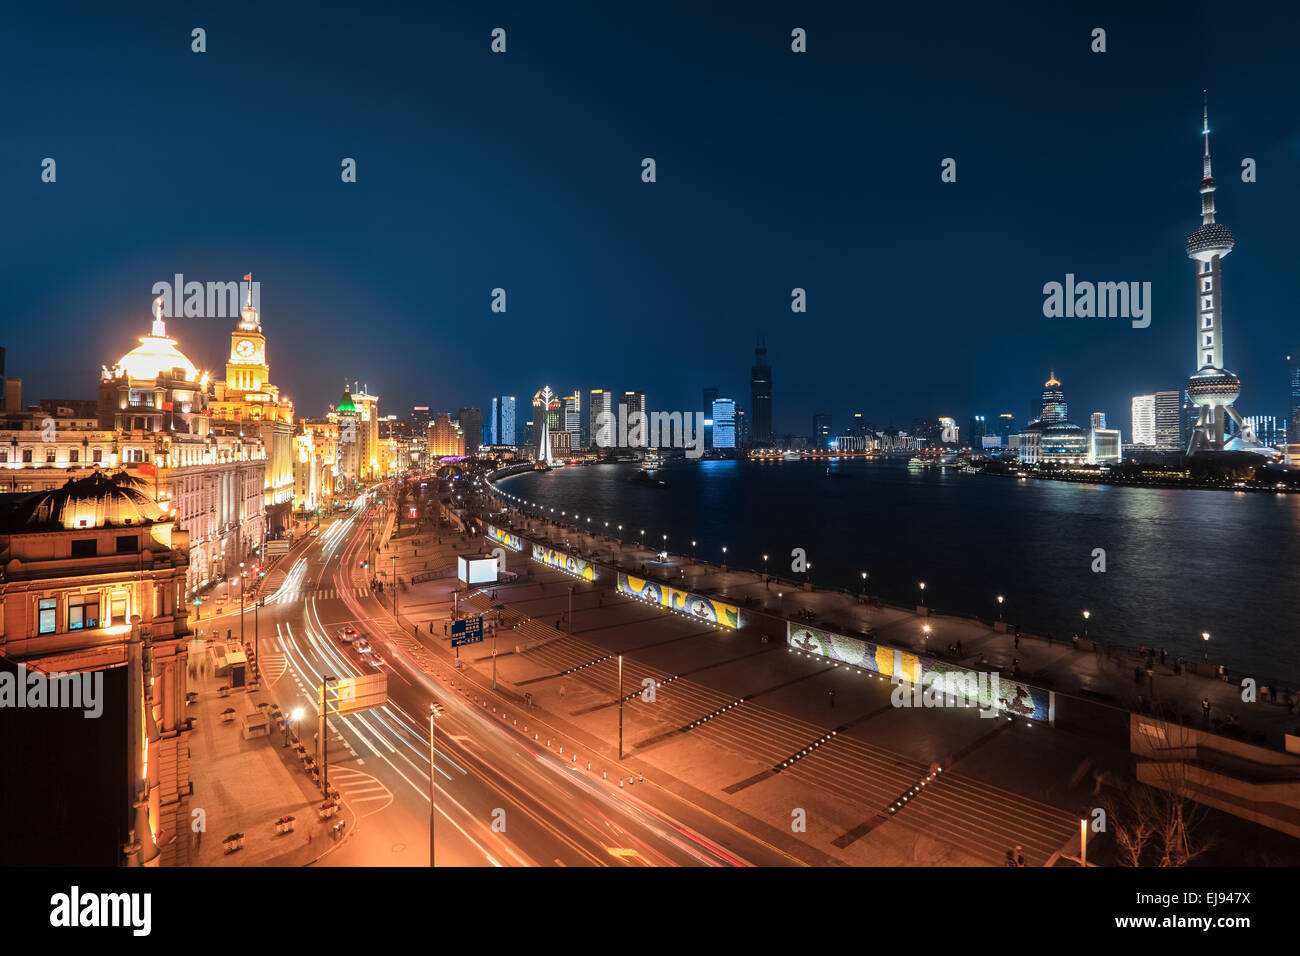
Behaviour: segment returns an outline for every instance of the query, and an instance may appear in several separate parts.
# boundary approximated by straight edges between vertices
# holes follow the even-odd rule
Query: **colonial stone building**
[[[0,496],[0,658],[46,674],[79,674],[125,667],[128,673],[126,714],[120,714],[126,743],[121,777],[128,817],[120,822],[120,834],[134,833],[121,862],[130,865],[157,865],[182,862],[188,843],[190,782],[187,737],[193,726],[185,716],[188,660],[185,594],[189,547],[186,533],[125,472],[111,477],[96,473],[49,492]]]

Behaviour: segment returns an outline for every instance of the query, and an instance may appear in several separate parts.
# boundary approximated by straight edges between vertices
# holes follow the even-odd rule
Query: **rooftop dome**
[[[160,519],[164,512],[147,494],[137,490],[143,482],[123,471],[111,476],[96,472],[86,477],[69,481],[59,489],[23,496],[0,522],[12,532],[121,526],[149,524]]]
[[[165,373],[170,374],[176,369],[182,369],[186,381],[193,382],[198,380],[199,372],[192,362],[176,346],[176,340],[166,336],[164,323],[161,316],[161,300],[155,300],[154,312],[155,318],[150,335],[141,337],[139,346],[124,355],[117,364],[130,378],[144,380],[155,380]]]
[[[342,397],[336,407],[336,411],[340,414],[355,414],[356,408],[352,400],[350,391],[346,385],[345,390]]]
[[[1197,228],[1187,239],[1186,250],[1189,257],[1198,258],[1215,254],[1225,255],[1234,247],[1234,238],[1229,228],[1221,223],[1208,223]]]

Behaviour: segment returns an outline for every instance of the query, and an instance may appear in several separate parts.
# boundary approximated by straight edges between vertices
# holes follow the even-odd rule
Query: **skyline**
[[[765,338],[775,373],[774,430],[802,434],[816,413],[862,411],[882,425],[939,415],[1026,413],[1047,370],[1070,382],[1075,406],[1119,415],[1133,395],[1179,386],[1191,371],[1185,333],[1195,305],[1181,245],[1194,226],[1201,90],[1208,88],[1223,165],[1218,195],[1240,241],[1225,304],[1233,369],[1245,383],[1240,405],[1252,415],[1286,413],[1286,355],[1297,350],[1277,302],[1295,301],[1294,236],[1278,210],[1296,207],[1300,183],[1282,173],[1300,152],[1280,59],[1267,54],[1287,31],[1209,23],[1207,5],[1169,19],[1162,9],[1106,15],[1110,50],[1094,55],[1076,18],[1056,12],[1030,27],[992,16],[985,45],[968,43],[958,17],[930,25],[924,56],[952,62],[931,72],[912,48],[888,49],[862,64],[857,12],[828,18],[766,9],[739,25],[707,11],[685,35],[668,20],[597,44],[593,25],[573,69],[602,70],[610,83],[591,90],[548,68],[575,25],[512,12],[510,52],[490,59],[485,19],[455,11],[437,24],[446,55],[418,76],[400,64],[407,40],[379,15],[358,25],[360,50],[383,37],[385,54],[336,101],[315,101],[295,123],[276,110],[346,45],[311,26],[262,16],[255,31],[238,31],[237,60],[266,68],[256,83],[241,69],[213,81],[237,53],[218,42],[201,58],[162,38],[180,22],[170,13],[145,28],[154,56],[114,66],[115,81],[78,102],[57,74],[41,98],[18,98],[8,167],[15,218],[27,228],[10,233],[9,373],[25,378],[31,396],[79,395],[104,361],[131,348],[145,319],[152,284],[180,272],[201,282],[260,276],[271,355],[282,387],[304,414],[323,414],[343,379],[367,382],[389,408],[479,406],[546,381],[646,391],[656,407],[694,408],[705,385],[746,404],[753,342]],[[177,150],[177,136],[102,120],[115,85],[178,69],[203,73],[174,89],[150,90],[142,115],[232,117],[232,129],[258,142],[256,161],[231,163],[229,153]],[[1069,273],[1091,281],[1151,281],[1153,322],[1146,330],[1112,319],[1044,319],[1041,287]],[[19,72],[36,57],[80,57],[107,70],[102,50],[78,38],[61,51],[36,13],[26,45],[9,51]],[[169,328],[197,360],[222,355],[226,322],[177,318]],[[469,356],[489,340],[531,343],[526,355],[491,352],[492,384]],[[53,355],[27,333],[38,322],[57,339],[84,343],[77,357]],[[1213,41],[1214,69],[1187,74],[1182,51]],[[916,35],[920,15],[894,11],[873,32]],[[430,389],[415,384],[424,355],[445,357],[446,372]],[[789,53],[789,18],[809,30],[809,54]],[[981,84],[953,96],[952,78],[979,61]],[[908,71],[913,97],[881,92],[893,71]],[[384,126],[396,117],[425,117],[399,141]],[[358,158],[358,183],[338,182],[341,156]],[[57,183],[39,182],[40,157],[59,159]],[[123,46],[122,27],[103,22],[104,48]],[[808,313],[789,312],[791,289],[807,290]],[[1240,181],[1241,156],[1257,160],[1258,182]],[[641,183],[640,160],[656,157],[658,182]],[[940,182],[942,158],[957,158],[957,183]],[[492,289],[507,289],[508,312],[490,312]],[[1019,84],[1025,69],[1043,70],[1041,88]],[[387,109],[362,115],[380,86]],[[331,347],[349,341],[347,362]]]

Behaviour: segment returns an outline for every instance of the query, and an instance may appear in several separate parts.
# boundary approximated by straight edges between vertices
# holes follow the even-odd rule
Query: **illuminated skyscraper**
[[[718,449],[732,449],[736,448],[735,419],[736,408],[734,400],[726,398],[719,398],[713,402],[712,410],[714,447]]]
[[[612,390],[606,389],[592,389],[589,396],[589,417],[588,436],[591,444],[606,448],[616,443],[616,425],[612,421],[614,414]]]
[[[500,396],[500,411],[498,437],[499,444],[514,446],[518,444],[518,437],[516,423],[516,396]]]
[[[1131,436],[1133,444],[1154,447],[1156,443],[1156,396],[1152,394],[1133,396],[1132,405]]]

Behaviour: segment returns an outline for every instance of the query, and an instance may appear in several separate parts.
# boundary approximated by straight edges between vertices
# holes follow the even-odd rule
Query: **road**
[[[330,865],[429,865],[429,712],[435,700],[445,709],[436,722],[435,773],[436,777],[435,856],[439,866],[596,865],[739,865],[795,862],[762,843],[732,831],[725,834],[726,847],[654,806],[646,787],[622,789],[567,753],[561,757],[525,733],[518,714],[506,719],[494,703],[490,709],[441,684],[416,662],[418,657],[428,667],[437,653],[396,628],[387,606],[367,589],[360,563],[384,514],[370,502],[363,502],[349,514],[323,523],[318,535],[301,539],[267,579],[266,603],[258,612],[258,641],[265,687],[285,713],[302,712],[296,731],[311,748],[318,719],[317,692],[323,674],[341,678],[376,672],[335,635],[345,626],[354,625],[384,656],[388,704],[362,713],[329,716],[328,780],[359,815],[355,830],[327,860]],[[195,626],[239,627],[238,610]],[[253,639],[253,610],[247,609],[244,633]]]

